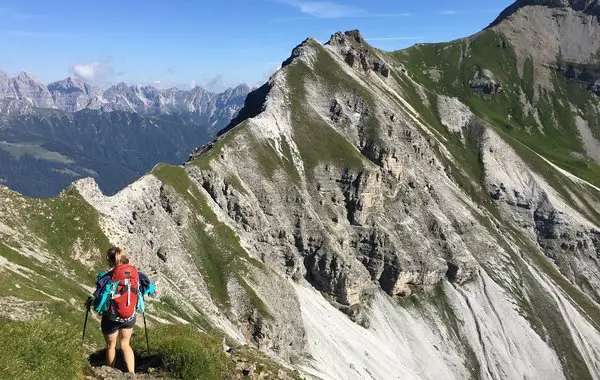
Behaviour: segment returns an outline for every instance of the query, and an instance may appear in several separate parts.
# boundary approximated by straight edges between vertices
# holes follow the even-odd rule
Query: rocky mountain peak
[[[253,90],[247,84],[243,84],[238,86],[226,89],[220,96],[224,98],[229,99],[239,97],[245,97]]]
[[[534,84],[532,92],[536,92],[538,87],[548,89],[553,87],[554,73],[561,72],[568,78],[583,83],[590,91],[595,92],[595,81],[600,79],[600,72],[596,69],[600,47],[600,0],[519,0],[506,9],[488,28],[503,35],[516,52],[517,66],[521,73],[527,61],[531,60],[536,70],[532,80]]]
[[[111,87],[111,88],[119,90],[125,90],[129,89],[129,85],[127,83],[123,82],[120,82],[115,85]]]
[[[21,72],[14,78],[14,82],[18,91],[19,87],[26,89],[30,89],[34,91],[41,92],[45,92],[46,88],[43,82],[40,81],[37,77],[30,73],[26,72]]]
[[[318,41],[313,38],[307,38],[300,44],[295,47],[292,51],[292,53],[289,58],[282,63],[282,67],[287,66],[292,63],[298,58],[302,56],[305,52],[310,51],[310,46],[316,44],[321,45]]]
[[[530,6],[544,6],[550,8],[563,8],[572,10],[595,16],[600,17],[600,0],[518,0],[500,14],[500,16],[490,25],[493,26],[498,24],[521,9]]]
[[[0,77],[2,79],[2,83],[0,83],[0,98],[6,98],[22,100],[37,107],[48,108],[53,108],[53,103],[52,98],[48,90],[44,84],[32,74],[25,72],[23,72],[12,78],[7,75]]]
[[[51,83],[48,86],[48,88],[51,92],[56,91],[74,90],[78,90],[82,92],[87,92],[87,89],[92,87],[83,80],[79,78],[73,77],[69,77],[63,80]]]
[[[67,77],[65,80],[61,81],[66,85],[71,86],[84,87],[86,83],[85,81],[79,78],[70,76],[71,77]]]
[[[366,42],[358,30],[350,30],[352,31],[338,32],[333,35],[327,43],[332,49],[342,56],[346,63],[352,67],[360,67],[366,72],[374,72],[379,74],[388,79],[390,71],[388,66],[378,52]]]
[[[248,84],[244,83],[233,88],[232,91],[235,94],[241,93],[245,93],[246,94],[252,90],[250,86]]]
[[[100,109],[103,103],[101,90],[93,87],[80,78],[73,77],[69,77],[63,80],[51,83],[47,87],[51,94],[54,101],[54,106],[60,109],[75,112],[85,108],[92,109]]]
[[[26,72],[22,72],[18,74],[17,79],[17,80],[26,81],[32,81],[41,83],[33,74]]]
[[[336,45],[345,43],[348,40],[356,43],[361,44],[365,43],[365,41],[360,32],[361,31],[354,29],[356,30],[347,31],[343,33],[342,32],[338,32],[331,36],[331,37],[327,44],[332,45]]]

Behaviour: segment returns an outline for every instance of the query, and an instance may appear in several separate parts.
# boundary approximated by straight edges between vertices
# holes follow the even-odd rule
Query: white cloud
[[[380,13],[368,14],[363,17],[381,18],[385,18],[404,17],[408,17],[413,16],[413,14],[408,12],[403,12],[405,13]]]
[[[320,18],[382,18],[405,17],[413,15],[408,13],[372,13],[363,8],[352,5],[347,5],[332,1],[322,0],[270,0],[288,5],[296,8],[301,12],[309,16]],[[299,20],[303,18],[292,17],[275,20],[271,22],[282,22]]]
[[[444,10],[440,12],[443,15],[457,15],[465,13],[463,12],[465,11],[453,10]]]
[[[298,8],[301,12],[317,18],[341,18],[361,15],[367,13],[364,9],[349,5],[340,4],[330,1],[297,0],[276,0],[279,2]]]
[[[114,76],[114,71],[111,65],[107,62],[93,61],[95,62],[80,63],[74,64],[71,70],[74,76],[78,77],[87,81],[94,82],[103,81],[109,79]]]

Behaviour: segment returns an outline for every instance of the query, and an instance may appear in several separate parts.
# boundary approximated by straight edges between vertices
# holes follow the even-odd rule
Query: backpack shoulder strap
[[[94,293],[94,309],[98,314],[102,314],[108,310],[109,300],[114,288],[116,284],[112,282],[111,271],[107,271],[99,274],[97,278],[96,289]]]
[[[96,283],[100,282],[103,278],[110,277],[110,271],[104,271],[99,273],[96,278]]]
[[[109,271],[105,271],[98,274],[96,281],[96,289],[93,294],[94,298],[97,298],[107,284],[111,282],[111,276]]]

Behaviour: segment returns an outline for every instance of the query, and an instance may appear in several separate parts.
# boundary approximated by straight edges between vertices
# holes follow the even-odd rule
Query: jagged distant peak
[[[252,91],[252,89],[248,84],[244,83],[234,87],[230,87],[220,93],[231,96],[235,96],[244,95]]]
[[[120,82],[113,86],[111,86],[111,88],[120,89],[127,89],[131,87],[126,83],[124,82]]]
[[[92,87],[84,80],[77,77],[70,76],[62,80],[50,83],[47,87],[51,90],[57,89],[72,88],[79,88],[83,89],[87,87]]]
[[[239,90],[250,90],[251,88],[251,86],[246,83],[243,83],[233,88],[234,91]]]
[[[569,8],[573,10],[600,17],[600,0],[517,0],[500,14],[500,16],[490,25],[492,26],[496,25],[522,8],[529,6],[545,6],[551,8]]]
[[[30,81],[35,82],[42,83],[35,75],[29,72],[22,72],[17,75],[16,79],[22,81]]]

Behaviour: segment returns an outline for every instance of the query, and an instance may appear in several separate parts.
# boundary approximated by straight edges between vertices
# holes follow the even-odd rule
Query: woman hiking
[[[154,293],[154,286],[145,274],[137,271],[136,267],[130,264],[129,256],[121,249],[117,247],[111,247],[106,254],[106,259],[110,269],[98,275],[93,300],[94,310],[102,316],[101,323],[101,330],[104,336],[106,344],[106,361],[108,366],[115,367],[117,341],[122,351],[127,370],[130,374],[135,372],[135,363],[134,352],[130,345],[130,341],[136,321],[136,311],[144,311],[144,305],[143,300],[145,295]]]

